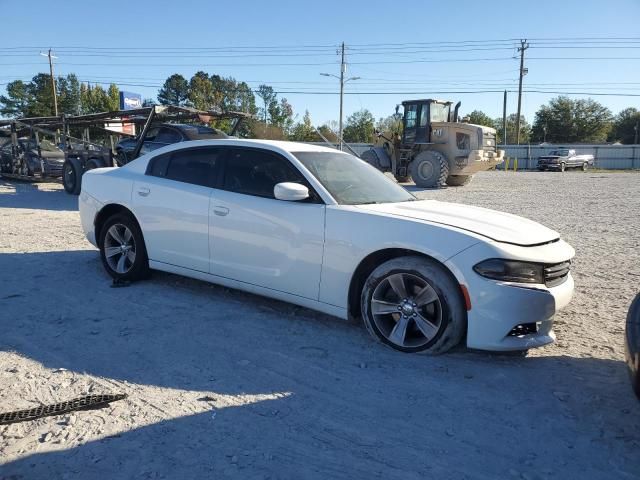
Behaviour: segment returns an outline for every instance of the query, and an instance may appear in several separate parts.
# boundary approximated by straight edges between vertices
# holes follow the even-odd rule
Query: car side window
[[[194,148],[192,149],[180,150],[155,157],[148,166],[147,174],[153,176],[161,177],[180,182],[211,187],[215,186],[216,175],[223,149],[217,148]]]
[[[170,153],[154,157],[150,162],[147,168],[147,175],[159,177],[166,177],[167,169],[171,155]]]
[[[286,182],[292,182],[301,183],[308,186],[302,174],[286,159],[274,153],[265,150],[253,149],[231,149],[226,160],[223,184],[222,189],[239,193],[269,198],[274,198],[274,187],[277,183]]]
[[[161,128],[154,141],[157,142],[170,144],[179,142],[183,139],[180,133],[173,129],[167,128]]]

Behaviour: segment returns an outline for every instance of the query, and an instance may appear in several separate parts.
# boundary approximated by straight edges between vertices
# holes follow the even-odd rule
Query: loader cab
[[[454,113],[451,108],[452,102],[429,99],[423,100],[415,100],[401,102],[404,108],[403,129],[402,143],[406,145],[423,144],[432,143],[431,136],[432,131],[431,124],[435,122],[447,122],[456,121],[453,119]]]

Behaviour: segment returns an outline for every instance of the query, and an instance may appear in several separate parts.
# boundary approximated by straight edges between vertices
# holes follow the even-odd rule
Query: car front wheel
[[[459,343],[464,335],[466,324],[466,311],[460,288],[456,281],[438,262],[418,256],[408,256],[389,260],[378,267],[370,274],[364,286],[361,296],[361,305],[365,326],[371,335],[385,344],[397,350],[408,353],[421,352],[432,354],[444,353]]]
[[[109,218],[102,227],[99,239],[100,254],[104,266],[107,271],[114,279],[130,281],[144,278],[149,270],[145,244],[141,231],[136,221],[130,215],[119,213]]]

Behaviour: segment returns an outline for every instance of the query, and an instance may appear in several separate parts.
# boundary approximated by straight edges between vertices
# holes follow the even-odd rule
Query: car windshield
[[[569,150],[567,149],[561,149],[557,150],[553,150],[550,154],[550,155],[559,156],[568,156]]]
[[[414,196],[385,175],[365,162],[352,155],[340,152],[317,152],[292,152],[329,192],[339,204],[353,205],[358,204],[385,203],[403,202],[417,200]]]

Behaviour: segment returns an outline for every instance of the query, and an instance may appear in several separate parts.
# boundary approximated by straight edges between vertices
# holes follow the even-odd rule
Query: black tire
[[[464,186],[469,184],[472,180],[473,176],[471,175],[449,175],[446,180],[446,184],[449,186]]]
[[[126,281],[133,281],[145,278],[149,275],[148,259],[144,240],[142,232],[137,222],[130,214],[122,213],[117,213],[109,218],[103,225],[99,234],[98,241],[101,259],[104,267],[107,272],[114,279]],[[110,231],[113,226],[121,235],[124,229],[120,227],[127,228],[131,233],[131,237],[124,243],[132,244],[134,252],[134,260],[130,262],[128,254],[123,253],[119,253],[110,256],[110,260],[107,259],[106,248],[118,248],[113,243],[117,243],[116,238],[111,235]],[[118,260],[123,257],[126,257],[123,263],[125,271],[118,271],[112,265],[116,259],[116,255]]]
[[[375,339],[392,348],[407,353],[441,354],[446,352],[461,342],[466,330],[467,318],[465,306],[460,287],[450,273],[440,264],[433,260],[418,256],[407,256],[389,260],[377,267],[366,280],[361,295],[361,305],[363,320],[368,331]],[[388,279],[399,275],[410,280],[403,282],[407,294],[412,300],[414,313],[405,315],[404,307],[398,308],[399,312],[394,311],[400,298]],[[427,285],[431,288],[430,292],[435,293],[438,298],[421,307],[418,298],[421,287]],[[394,331],[401,321],[401,317],[407,318],[402,344],[392,341]],[[426,336],[417,319],[424,320],[428,317],[433,337]],[[391,311],[373,315],[373,309],[378,307],[372,307],[372,302]],[[374,296],[386,291],[386,300],[374,299]],[[418,283],[409,283],[412,279]],[[405,302],[399,302],[405,306]]]
[[[63,165],[63,173],[62,178],[65,191],[70,194],[79,195],[81,188],[81,179],[83,171],[80,160],[76,158],[67,158]]]
[[[439,152],[431,150],[427,150],[420,153],[413,159],[410,165],[411,176],[416,186],[423,188],[436,188],[444,186],[449,175],[449,166],[446,158]]]
[[[90,158],[86,163],[85,166],[85,171],[91,170],[97,168],[102,168],[105,166],[101,159]]]
[[[565,172],[566,168],[566,164],[565,163],[561,163],[560,166],[560,172]]]

